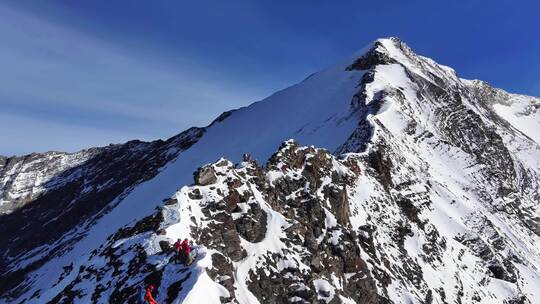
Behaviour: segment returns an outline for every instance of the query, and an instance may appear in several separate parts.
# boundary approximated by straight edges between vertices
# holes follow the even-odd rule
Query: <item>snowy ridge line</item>
[[[539,199],[540,177],[540,147],[531,132],[538,126],[538,98],[506,93],[480,82],[460,79],[454,71],[414,52],[398,38],[379,39],[348,62],[328,68],[264,100],[226,114],[206,129],[194,144],[188,135],[189,146],[159,169],[156,175],[137,185],[109,211],[84,230],[87,235],[61,248],[63,253],[24,273],[21,283],[0,296],[7,302],[44,302],[135,303],[138,291],[150,282],[158,287],[156,297],[160,303],[193,303],[209,296],[207,303],[539,303],[540,231]],[[190,238],[202,254],[190,268],[171,263],[169,245],[175,238]],[[247,150],[253,159],[265,161],[262,166],[250,160],[234,165]]]

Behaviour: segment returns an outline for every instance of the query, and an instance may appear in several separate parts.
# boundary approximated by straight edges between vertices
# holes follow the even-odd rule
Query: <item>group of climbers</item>
[[[179,239],[175,242],[172,249],[174,253],[173,259],[180,263],[187,265],[191,265],[197,254],[196,250],[192,251],[188,240],[187,238],[182,241]],[[153,297],[152,292],[154,291],[154,287],[152,284],[148,284],[145,289],[144,296],[144,302],[150,304],[158,304]],[[243,161],[248,162],[252,161],[252,155],[246,152],[243,156]],[[164,241],[166,248],[170,248],[170,243]]]
[[[193,255],[191,251],[191,247],[187,239],[184,239],[182,242],[179,238],[175,243],[174,245],[175,253],[175,257],[178,262],[184,264],[189,265],[192,263],[193,259]]]
[[[179,263],[182,263],[186,265],[190,265],[193,261],[195,254],[196,256],[196,252],[192,251],[188,239],[180,240],[182,239],[177,239],[173,246],[174,253],[173,260],[175,260]],[[144,303],[153,304],[158,304],[153,297],[152,292],[154,291],[154,287],[152,284],[148,284],[145,289],[144,295],[143,300],[144,298]]]

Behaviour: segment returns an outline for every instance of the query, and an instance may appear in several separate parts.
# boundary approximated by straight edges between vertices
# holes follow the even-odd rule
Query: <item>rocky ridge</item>
[[[481,82],[462,79],[450,68],[418,55],[397,38],[376,40],[364,53],[348,63],[313,75],[301,83],[249,107],[225,114],[197,137],[196,143],[161,163],[169,167],[149,181],[170,181],[178,190],[141,219],[121,225],[120,229],[103,230],[107,215],[85,228],[95,240],[104,235],[107,240],[94,247],[92,240],[84,238],[79,242],[94,249],[67,263],[71,253],[82,247],[76,239],[67,247],[61,244],[62,255],[32,267],[26,267],[20,276],[14,271],[28,260],[24,255],[2,272],[17,283],[1,291],[7,302],[52,302],[135,303],[139,289],[147,283],[155,283],[159,302],[171,303],[258,303],[536,303],[540,292],[539,208],[540,148],[530,125],[537,115],[539,99],[505,92]],[[256,116],[262,142],[241,141],[244,135],[250,140],[252,128],[239,124],[269,105],[299,103],[297,95],[326,111],[302,110],[309,123],[288,119],[295,133],[267,133],[264,116]],[[252,161],[236,165],[223,158],[197,169],[193,186],[185,186],[186,177],[201,163],[191,166],[203,151],[217,149],[215,155],[234,155],[240,142],[244,148],[254,147],[256,158],[267,161],[260,165]],[[189,235],[199,250],[199,258],[191,268],[170,262],[169,242]],[[272,157],[269,149],[259,153],[261,145],[279,144],[275,140],[283,137],[323,143],[330,151],[286,141]],[[110,217],[116,221],[123,202],[137,203],[129,193],[105,208],[112,210]],[[45,274],[43,264],[54,270],[55,284],[45,286],[38,277]],[[160,202],[162,197],[152,188],[143,198]],[[342,100],[347,106],[346,112],[327,113],[329,109],[339,108]],[[227,134],[229,139],[213,146],[208,143]],[[325,86],[329,89],[323,93],[311,92]]]

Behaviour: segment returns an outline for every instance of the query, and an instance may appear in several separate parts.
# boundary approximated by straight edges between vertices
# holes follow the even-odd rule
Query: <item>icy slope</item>
[[[540,139],[538,129],[538,125],[540,121],[540,98],[530,96],[508,93],[500,89],[491,87],[485,82],[478,80],[461,80],[477,95],[479,99],[483,100],[492,107],[495,112],[515,128],[538,143],[540,143]]]
[[[38,247],[26,256],[7,258],[1,295],[7,302],[131,302],[145,281],[159,285],[157,297],[164,303],[200,301],[203,295],[211,295],[207,302],[263,303],[267,302],[388,303],[537,303],[540,260],[539,173],[540,148],[528,129],[504,116],[497,105],[516,103],[514,96],[480,82],[460,79],[452,69],[418,55],[396,38],[378,40],[349,62],[328,69],[248,107],[223,114],[171,162],[160,164],[156,175],[118,197],[95,218],[80,225],[49,246]],[[190,235],[201,250],[200,260],[189,269],[170,263],[164,240]],[[197,172],[197,185],[182,187],[192,183],[192,173],[200,166],[224,157],[236,163],[242,153],[247,152],[264,162],[284,140],[291,138],[303,144],[324,147],[342,160],[320,149],[302,148],[289,141],[262,168],[248,162],[237,168],[225,159]]]

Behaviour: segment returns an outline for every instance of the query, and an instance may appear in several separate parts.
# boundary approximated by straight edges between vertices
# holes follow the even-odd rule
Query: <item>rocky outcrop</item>
[[[203,167],[202,167],[197,171],[195,172],[194,176],[195,182],[197,185],[201,185],[203,186],[211,184],[216,182],[217,178],[214,171],[211,167],[207,166]]]
[[[398,61],[393,58],[387,53],[380,50],[385,50],[385,46],[379,41],[376,41],[365,54],[360,57],[356,61],[346,69],[353,70],[355,69],[360,70],[368,70],[377,65],[381,65],[398,63]],[[397,43],[401,42],[396,38],[391,38]]]
[[[291,133],[278,128],[266,139],[281,140],[291,134],[305,140],[332,141],[333,153],[318,147],[302,146],[292,140],[284,142],[272,156],[257,143],[243,142],[256,151],[239,165],[222,158],[196,169],[191,185],[174,184],[179,180],[190,183],[192,170],[203,164],[184,164],[174,145],[188,147],[203,133],[199,128],[170,143],[134,143],[84,163],[96,168],[51,191],[44,192],[3,225],[15,226],[15,218],[23,218],[30,228],[23,227],[20,234],[6,237],[3,244],[16,254],[32,244],[31,233],[50,241],[65,233],[61,246],[49,248],[43,261],[32,255],[5,256],[10,271],[3,272],[1,298],[7,302],[54,302],[135,303],[135,294],[147,284],[155,284],[158,303],[176,303],[204,299],[205,303],[535,303],[539,300],[532,287],[540,280],[539,222],[540,167],[533,160],[540,158],[540,148],[530,130],[513,120],[505,120],[499,106],[518,106],[517,118],[534,119],[537,99],[497,90],[482,82],[460,79],[453,70],[416,54],[398,38],[380,39],[355,60],[307,78],[306,83],[276,94],[275,98],[291,97],[281,104],[298,102],[299,95],[321,107],[320,113],[307,111],[316,118]],[[74,223],[82,217],[94,221],[116,205],[135,184],[153,177],[167,161],[172,166],[156,180],[167,183],[168,192],[157,197],[153,191],[143,192],[144,206],[149,198],[161,203],[153,211],[129,220],[123,227],[96,231]],[[210,126],[215,129],[203,148],[211,147],[216,135],[235,137],[232,144],[224,140],[216,149],[226,146],[229,157],[245,148],[236,133],[254,135],[238,127],[251,109],[271,109],[262,102],[237,112],[226,112]],[[178,238],[188,238],[199,255],[190,267],[177,263],[171,245]],[[82,232],[93,231],[107,241],[93,247],[91,253],[81,254],[91,243],[91,235],[76,243]],[[191,153],[187,158],[211,161],[210,157]],[[42,277],[56,272],[49,286]],[[123,219],[115,212],[105,223]],[[329,113],[339,105],[346,113]],[[339,134],[344,143],[333,138],[319,138]],[[323,91],[316,90],[325,81],[330,83]],[[234,123],[220,130],[232,115]],[[336,98],[316,99],[324,93]],[[0,166],[6,167],[7,160],[0,157]],[[349,95],[333,94],[338,88]],[[262,154],[271,158],[253,161]],[[38,224],[48,229],[37,232]],[[38,217],[35,225],[28,216]],[[62,209],[51,208],[56,202]],[[263,117],[249,117],[250,122]]]

